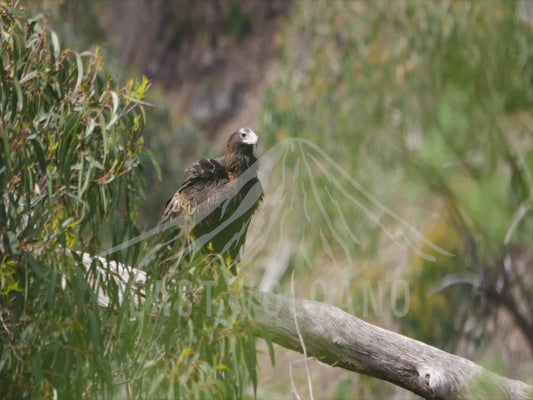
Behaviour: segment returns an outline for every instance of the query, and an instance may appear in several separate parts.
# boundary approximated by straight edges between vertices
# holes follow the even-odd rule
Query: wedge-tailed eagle
[[[161,224],[166,224],[177,218],[178,227],[195,237],[196,242],[213,253],[219,254],[234,265],[240,258],[240,251],[244,244],[249,223],[263,196],[263,190],[257,175],[258,163],[253,151],[259,139],[252,129],[245,127],[233,133],[228,140],[224,156],[214,159],[201,159],[185,170],[188,176],[168,203],[160,221]]]

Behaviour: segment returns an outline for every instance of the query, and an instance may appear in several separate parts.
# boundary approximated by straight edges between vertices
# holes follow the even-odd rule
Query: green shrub
[[[79,398],[242,397],[248,382],[256,383],[255,341],[241,294],[242,282],[229,274],[220,262],[206,263],[199,254],[186,260],[171,258],[165,274],[149,276],[144,289],[145,302],[138,306],[129,294],[122,296],[121,289],[110,276],[112,265],[102,258],[86,262],[87,255],[94,255],[135,238],[141,238],[135,225],[137,204],[143,189],[141,159],[150,157],[143,148],[142,130],[145,120],[141,103],[149,84],[146,79],[119,86],[105,68],[98,51],[94,54],[62,49],[57,35],[49,29],[43,16],[29,19],[20,8],[0,3],[0,122],[2,133],[0,144],[0,317],[0,393],[7,398]],[[152,254],[143,239],[110,253],[107,260],[136,265],[142,263],[141,254]],[[160,259],[172,257],[172,253],[163,248]],[[107,307],[100,308],[103,296],[107,298]]]

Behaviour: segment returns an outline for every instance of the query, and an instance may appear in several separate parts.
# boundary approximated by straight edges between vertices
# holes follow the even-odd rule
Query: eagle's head
[[[243,127],[232,134],[228,140],[227,149],[229,151],[248,154],[253,152],[253,147],[257,145],[258,141],[258,137],[252,129],[248,127]]]
[[[248,127],[243,127],[232,134],[228,140],[225,157],[225,164],[230,171],[235,171],[240,174],[256,161],[256,159],[253,154],[253,148],[258,144],[258,137],[252,129]]]

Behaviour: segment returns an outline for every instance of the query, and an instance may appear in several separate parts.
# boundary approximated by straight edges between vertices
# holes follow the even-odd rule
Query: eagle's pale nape
[[[233,133],[228,139],[224,156],[214,159],[201,159],[186,169],[187,177],[174,195],[168,202],[160,221],[161,225],[177,218],[188,223],[178,224],[179,229],[191,234],[196,240],[196,244],[211,253],[219,254],[230,264],[233,272],[240,259],[240,254],[245,241],[249,223],[263,196],[263,190],[257,176],[258,162],[253,152],[259,138],[251,128],[245,127]]]

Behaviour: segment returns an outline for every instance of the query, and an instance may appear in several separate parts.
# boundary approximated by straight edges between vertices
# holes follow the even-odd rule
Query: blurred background
[[[44,13],[67,47],[100,51],[109,69],[124,85],[128,78],[145,75],[151,81],[144,138],[160,169],[146,164],[146,199],[140,206],[139,228],[147,230],[157,222],[166,202],[182,182],[185,168],[200,157],[220,156],[229,133],[248,124],[260,136],[261,178],[267,196],[250,229],[245,258],[250,282],[265,290],[276,290],[289,295],[291,276],[294,272],[295,295],[336,305],[366,320],[471,359],[500,374],[533,383],[533,4],[528,1],[445,1],[423,2],[395,1],[238,1],[88,0],[26,1],[24,6],[32,13]],[[321,398],[408,398],[412,395],[387,383],[311,362],[314,395]],[[301,396],[308,396],[305,370],[301,355],[277,347],[276,367],[271,367],[266,348],[260,364],[259,398],[293,398],[289,370]]]

